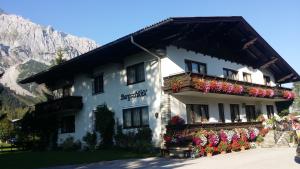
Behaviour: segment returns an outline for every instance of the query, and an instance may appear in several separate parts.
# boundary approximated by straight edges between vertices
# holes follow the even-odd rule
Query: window
[[[267,110],[267,115],[269,119],[273,117],[274,117],[274,109],[273,105],[268,105],[266,106]]]
[[[270,76],[264,76],[264,85],[270,86],[271,85],[270,83],[271,79],[270,81]]]
[[[238,104],[230,104],[231,117],[231,121],[234,122],[240,122],[241,121],[240,117],[240,113],[239,106]]]
[[[258,115],[255,110],[255,106],[253,105],[246,105],[245,108],[247,121],[249,122],[254,121],[256,121]]]
[[[148,107],[139,107],[135,108],[125,109],[123,111],[123,124],[124,128],[133,128],[144,127],[149,126],[149,118]]]
[[[145,74],[144,67],[144,63],[140,63],[132,66],[127,67],[127,72],[126,70],[127,76],[127,85],[133,84],[145,81]]]
[[[223,72],[224,78],[228,78],[234,80],[238,80],[238,75],[237,77],[238,73],[237,71],[225,68],[223,68]]]
[[[207,122],[209,121],[209,112],[208,105],[200,105],[194,104],[191,104],[187,105],[187,113],[188,111],[191,115],[190,114],[192,121],[192,123]]]
[[[195,62],[196,61],[185,60],[185,71],[187,72],[198,73],[203,74],[207,74],[207,68],[205,63]]]
[[[61,133],[74,133],[75,131],[75,116],[73,115],[71,116],[66,116],[62,117],[61,122]]]
[[[243,80],[246,82],[248,82],[252,83],[252,79],[251,74],[243,72]]]
[[[54,99],[57,99],[69,96],[71,95],[71,87],[73,86],[65,86],[63,87],[53,91]]]
[[[225,121],[224,108],[224,104],[223,103],[219,103],[218,105],[219,113],[219,122],[220,122],[224,123]]]
[[[99,75],[98,75],[93,78],[93,94],[103,93],[104,91],[103,86],[104,88],[103,82],[104,84],[103,79],[103,74]]]
[[[71,95],[71,86],[65,86],[67,87],[63,87],[62,91],[63,97],[66,97]]]

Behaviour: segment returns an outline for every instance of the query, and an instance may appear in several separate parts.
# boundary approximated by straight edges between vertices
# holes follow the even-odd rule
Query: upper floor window
[[[54,99],[57,99],[69,96],[71,95],[71,87],[73,86],[65,86],[61,88],[53,91]]]
[[[270,86],[271,85],[270,81],[271,83],[270,76],[264,76],[264,85]]]
[[[223,68],[223,72],[224,78],[228,78],[234,80],[238,80],[238,72],[234,70],[225,68]]]
[[[134,108],[126,109],[123,110],[123,124],[124,128],[133,128],[144,127],[149,126],[149,118],[148,107],[146,106],[144,107],[138,107]]]
[[[251,74],[243,72],[243,80],[246,82],[248,82],[252,83],[252,79]]]
[[[269,120],[271,118],[274,117],[274,109],[273,105],[266,105],[267,112],[267,116]]]
[[[198,73],[203,74],[207,74],[207,67],[205,63],[195,62],[196,61],[185,60],[185,71],[187,72]]]
[[[127,72],[127,85],[133,84],[145,81],[145,76],[144,63],[141,63],[137,64],[127,67],[126,74]]]
[[[237,104],[230,104],[231,119],[232,122],[240,122],[241,120],[240,116],[240,112],[239,105]]]
[[[104,84],[103,79],[103,74],[102,74],[95,76],[93,79],[93,94],[103,93],[104,91],[104,87],[103,82]]]

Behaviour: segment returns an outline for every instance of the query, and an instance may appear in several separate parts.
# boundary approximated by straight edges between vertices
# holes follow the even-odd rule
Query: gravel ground
[[[258,149],[247,150],[243,152],[236,152],[223,155],[218,155],[211,157],[207,157],[195,159],[180,159],[158,158],[135,159],[129,160],[120,160],[88,164],[68,166],[63,166],[52,168],[50,169],[105,169],[122,168],[126,169],[143,168],[145,169],[150,168],[167,169],[171,168],[200,169],[262,169],[300,169],[300,162],[295,162],[295,148],[256,148]]]

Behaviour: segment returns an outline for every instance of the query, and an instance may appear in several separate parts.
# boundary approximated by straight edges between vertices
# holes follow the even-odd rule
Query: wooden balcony
[[[171,76],[165,77],[164,78],[164,83],[163,90],[167,93],[179,93],[189,91],[202,92],[195,87],[195,85],[194,81],[197,80],[201,79],[205,81],[211,81],[224,82],[229,83],[233,85],[239,85],[243,87],[243,91],[239,94],[229,93],[221,91],[209,91],[208,93],[220,94],[233,95],[240,96],[253,97],[267,99],[291,100],[294,98],[288,98],[284,97],[284,92],[286,91],[291,92],[291,88],[278,87],[274,87],[252,83],[236,80],[214,76],[200,74],[192,73],[179,73],[181,74],[176,74]],[[252,89],[250,88],[265,89],[263,90],[271,89],[274,93],[272,97],[262,96],[251,96],[249,93],[249,89]],[[177,83],[177,89],[175,92],[173,85]]]
[[[35,105],[35,111],[42,114],[49,114],[65,112],[70,111],[77,111],[81,109],[83,105],[82,98],[81,96],[68,96],[66,97],[61,98],[53,100],[52,100],[45,102],[39,103]]]

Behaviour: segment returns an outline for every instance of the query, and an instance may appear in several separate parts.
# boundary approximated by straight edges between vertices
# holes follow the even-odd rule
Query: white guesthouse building
[[[161,136],[169,119],[175,115],[179,115],[185,119],[188,124],[221,123],[240,123],[254,121],[260,113],[267,118],[277,114],[277,103],[292,99],[285,93],[291,89],[281,88],[281,84],[300,80],[299,75],[283,59],[242,17],[182,17],[180,18],[170,18],[123,37],[105,45],[21,81],[21,83],[35,82],[39,84],[45,84],[56,93],[56,98],[36,105],[36,111],[54,116],[59,119],[61,124],[58,130],[58,142],[62,142],[67,137],[72,136],[80,141],[87,131],[94,131],[94,111],[97,106],[105,104],[115,112],[115,118],[118,123],[123,125],[124,131],[149,125],[153,132],[153,141],[158,147],[162,140]],[[243,87],[239,93],[226,92],[219,89],[209,91],[203,92],[200,81],[200,88],[195,85],[197,80],[207,83],[214,81],[222,84],[229,83],[234,86],[238,85]]]

